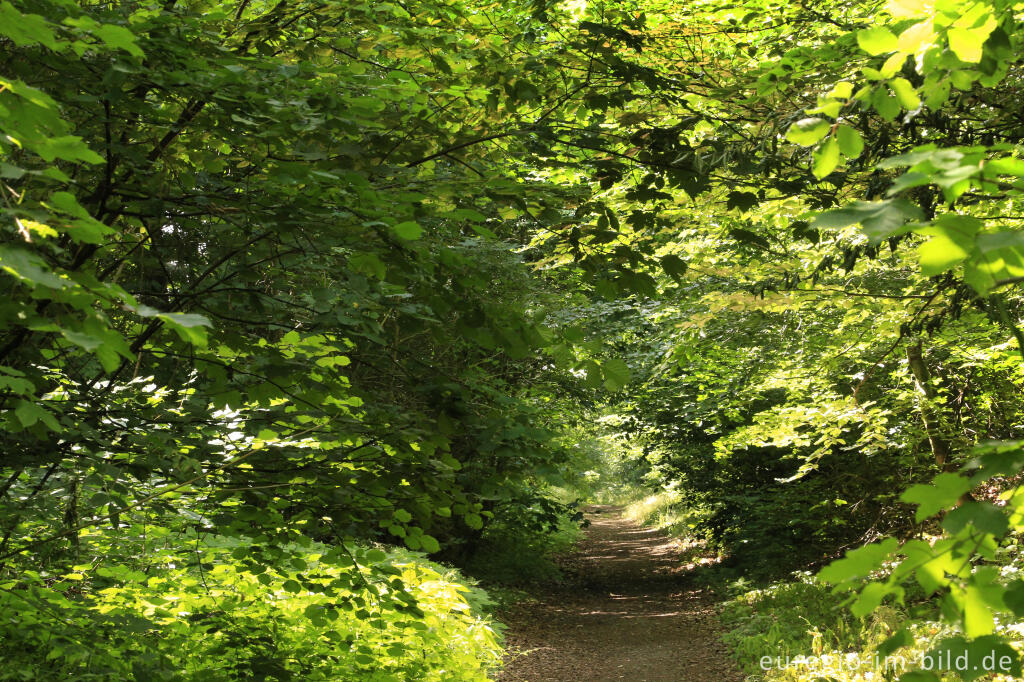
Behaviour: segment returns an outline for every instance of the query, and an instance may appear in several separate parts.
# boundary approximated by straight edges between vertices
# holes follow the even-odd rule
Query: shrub
[[[144,570],[125,566],[87,565],[61,577],[30,571],[0,586],[0,680],[71,680],[110,679],[224,681],[248,679],[275,680],[392,680],[483,681],[500,660],[499,636],[481,610],[488,602],[485,592],[468,584],[460,574],[406,550],[367,549],[349,544],[337,549],[319,545],[289,548],[288,570],[255,568],[244,561],[254,546],[215,536],[199,543],[191,566],[163,560]]]

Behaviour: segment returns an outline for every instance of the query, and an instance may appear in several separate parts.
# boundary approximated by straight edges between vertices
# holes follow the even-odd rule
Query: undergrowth
[[[251,570],[243,561],[261,548],[234,538],[208,536],[195,542],[195,563],[183,563],[175,553],[151,555],[147,567],[112,563],[80,565],[64,576],[24,570],[18,580],[40,601],[26,605],[11,588],[15,580],[0,582],[0,622],[8,624],[0,650],[0,680],[191,680],[213,682],[245,679],[402,681],[407,679],[470,682],[487,680],[489,671],[501,663],[500,635],[486,613],[493,605],[486,592],[459,571],[430,561],[419,553],[397,548],[373,549],[347,544],[339,549],[313,543],[290,548],[289,570]],[[58,632],[40,626],[42,608],[58,610],[65,627]]]
[[[479,549],[466,565],[465,570],[488,586],[488,590],[505,599],[518,595],[523,596],[521,590],[535,585],[559,581],[563,577],[554,557],[571,550],[583,534],[580,523],[564,515],[554,523],[554,528],[547,532],[537,532],[517,527],[512,523],[495,523],[484,533]]]
[[[895,609],[883,608],[873,615],[870,622],[857,619],[840,607],[840,599],[806,572],[794,574],[794,582],[776,582],[754,590],[742,578],[728,586],[729,598],[721,605],[720,620],[725,630],[722,639],[729,645],[738,664],[743,672],[755,679],[778,680],[803,680],[804,673],[835,676],[836,670],[812,670],[816,662],[808,666],[801,665],[800,658],[844,655],[872,648],[886,638],[906,620],[905,614]]]
[[[956,630],[942,623],[937,600],[931,599],[918,588],[909,589],[902,603],[886,603],[864,618],[855,617],[844,606],[844,595],[834,594],[831,588],[817,580],[810,571],[793,573],[789,579],[756,586],[742,579],[717,588],[726,598],[720,605],[720,621],[725,631],[721,639],[729,646],[738,665],[750,681],[789,682],[896,680],[905,671],[938,666],[933,649],[942,638],[959,635]],[[907,627],[911,642],[886,655],[878,652],[879,646],[902,627]],[[1024,649],[1024,623],[997,623],[997,631]],[[1022,575],[1019,559],[1006,555],[1006,560],[1015,562],[1004,567],[1002,579],[1009,580]],[[991,674],[984,679],[1011,680],[1010,676]],[[948,675],[942,679],[960,679]]]
[[[669,491],[663,491],[635,499],[625,505],[624,516],[635,523],[646,526],[658,528],[675,537],[685,538],[691,535],[690,519],[681,502],[679,494]]]
[[[952,633],[941,622],[937,607],[919,591],[909,590],[905,604],[885,604],[865,619],[855,617],[844,606],[844,595],[834,594],[830,587],[818,581],[811,571],[799,571],[774,581],[765,576],[779,575],[773,567],[746,560],[730,566],[710,564],[694,576],[720,596],[719,617],[724,632],[722,636],[739,668],[751,682],[814,682],[821,679],[842,682],[897,679],[903,671],[918,668],[938,640]],[[633,494],[625,503],[624,516],[637,523],[660,528],[677,538],[693,540],[693,518],[676,492],[664,491],[650,495]],[[907,626],[914,642],[895,651],[887,658],[876,654],[877,647],[902,627]],[[1013,624],[1001,628],[1020,638]]]

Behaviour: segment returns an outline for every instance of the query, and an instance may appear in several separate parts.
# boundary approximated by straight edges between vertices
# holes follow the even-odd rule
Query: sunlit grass
[[[690,519],[681,502],[681,496],[673,491],[662,491],[630,502],[625,506],[624,517],[638,524],[663,530],[671,536],[679,538],[687,538],[690,534]]]

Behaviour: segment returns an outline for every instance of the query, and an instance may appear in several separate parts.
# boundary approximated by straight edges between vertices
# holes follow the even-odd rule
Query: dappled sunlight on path
[[[619,508],[600,505],[587,511],[591,525],[578,551],[566,559],[566,567],[573,579],[564,587],[551,591],[542,602],[523,605],[509,615],[509,662],[498,680],[505,682],[598,682],[625,680],[632,682],[674,682],[712,680],[726,682],[743,679],[728,659],[715,631],[717,626],[710,595],[686,585],[687,565],[686,547],[655,530],[638,527],[620,517]]]

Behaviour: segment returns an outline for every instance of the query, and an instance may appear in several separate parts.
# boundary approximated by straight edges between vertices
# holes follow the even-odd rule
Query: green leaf
[[[24,176],[26,172],[23,168],[6,163],[0,161],[0,178],[17,180]]]
[[[44,161],[51,162],[58,159],[70,162],[82,162],[94,164],[104,163],[104,159],[100,155],[89,149],[79,136],[64,135],[66,136],[48,137],[42,140],[35,146],[35,150]]]
[[[895,94],[897,99],[902,107],[909,111],[915,110],[921,106],[921,101],[914,87],[904,78],[896,78],[889,81],[889,85]]]
[[[854,89],[854,85],[849,82],[842,81],[835,84],[832,89],[828,94],[829,97],[843,100],[848,99],[853,95]]]
[[[890,199],[876,202],[857,201],[847,206],[820,213],[812,223],[812,227],[820,229],[833,229],[857,223],[862,224],[862,230],[871,240],[873,244],[892,236],[908,232],[910,228],[904,226],[908,221],[921,219],[923,215],[919,207],[903,199]]]
[[[956,150],[950,149],[944,150],[938,149],[933,143],[916,148],[909,152],[888,157],[877,164],[878,168],[885,169],[912,166],[924,162],[930,162],[935,160],[937,155],[944,155],[947,161],[962,159],[963,154]]]
[[[749,230],[741,228],[731,228],[729,231],[729,236],[741,243],[755,246],[761,249],[770,249],[770,243],[762,236]]]
[[[808,146],[816,144],[819,141],[829,132],[831,125],[827,120],[818,118],[805,118],[793,124],[787,132],[786,139],[802,146]]]
[[[892,96],[885,86],[878,86],[873,92],[871,98],[872,105],[878,114],[886,121],[894,121],[900,110],[899,102],[896,97]]]
[[[843,103],[833,99],[823,98],[819,98],[817,106],[813,109],[807,110],[807,114],[823,114],[831,118],[836,118],[839,116]]]
[[[883,659],[902,647],[911,646],[916,642],[913,637],[907,629],[903,627],[876,647],[876,654],[878,658]]]
[[[887,191],[887,196],[894,196],[908,189],[929,184],[932,182],[932,174],[921,173],[914,171],[910,171],[900,176],[895,180]]]
[[[387,269],[384,263],[375,254],[369,253],[362,253],[354,255],[349,258],[349,263],[353,269],[360,273],[374,277],[377,279],[382,280],[386,277]]]
[[[100,347],[104,342],[104,338],[90,333],[65,328],[61,328],[61,333],[63,337],[90,352],[94,351]]]
[[[894,538],[887,538],[879,542],[872,543],[846,553],[844,557],[831,563],[819,571],[818,578],[824,581],[838,585],[856,580],[867,576],[879,569],[884,561],[890,558],[898,546],[898,541]]]
[[[864,142],[859,132],[851,127],[846,125],[839,125],[836,131],[836,138],[838,142],[840,150],[847,158],[853,159],[859,157],[864,148]]]
[[[907,542],[901,550],[906,555],[908,568],[913,568],[915,578],[927,594],[931,594],[950,584],[950,576],[957,576],[970,569],[968,564],[959,558],[953,557],[948,546],[950,540],[940,542],[934,547],[919,540]]]
[[[175,331],[182,340],[200,347],[205,347],[207,343],[207,336],[205,328],[212,325],[206,316],[190,313],[164,312],[146,305],[126,305],[125,308],[142,317],[157,317]]]
[[[817,178],[821,179],[833,172],[838,165],[840,160],[840,149],[839,144],[835,137],[829,137],[824,143],[815,150],[812,156],[813,160],[812,169],[813,173]]]
[[[970,525],[982,532],[991,534],[995,536],[1002,536],[1007,530],[1009,526],[1009,521],[1003,509],[987,502],[979,502],[975,501],[964,504],[949,512],[942,521],[943,528],[951,534],[955,534]]]
[[[627,364],[621,358],[612,358],[605,361],[602,365],[602,369],[604,377],[604,387],[610,391],[618,391],[628,384],[631,378],[631,373]]]
[[[8,2],[1,2],[0,7],[0,35],[6,35],[15,45],[20,46],[32,45],[37,43],[55,51],[59,48],[54,32],[45,18],[35,14],[25,14],[18,11]]]
[[[417,223],[413,221],[405,221],[397,224],[391,228],[397,236],[404,240],[415,240],[421,238],[424,232],[423,228]]]
[[[916,230],[919,234],[934,235],[943,235],[949,237],[965,248],[969,248],[973,242],[978,232],[985,226],[980,219],[970,216],[953,213],[946,213],[935,218],[929,225]]]
[[[189,313],[159,313],[157,316],[179,335],[182,340],[200,347],[205,347],[207,343],[207,334],[204,328],[210,326],[210,322],[205,316]]]
[[[483,521],[481,516],[476,513],[468,513],[464,515],[464,521],[468,527],[475,530],[479,530],[483,528]]]
[[[901,52],[896,52],[887,59],[880,70],[879,75],[884,79],[892,79],[902,68],[907,59],[907,55]]]
[[[934,237],[919,247],[917,251],[922,273],[927,276],[933,276],[944,272],[968,257],[969,253],[948,236],[942,235]]]
[[[961,605],[963,612],[963,623],[965,635],[969,638],[974,638],[992,634],[995,629],[995,622],[993,614],[984,601],[976,586],[968,583]]]
[[[746,212],[758,205],[759,200],[756,194],[749,192],[732,191],[728,196],[727,201],[727,208],[732,209],[737,208],[742,212]]]
[[[478,235],[488,239],[497,239],[497,234],[485,226],[471,221],[469,224],[470,229]]]
[[[93,33],[99,37],[107,46],[117,49],[122,49],[134,56],[141,57],[145,56],[143,52],[136,43],[136,38],[134,33],[127,28],[121,26],[110,24],[103,24],[93,29]]]
[[[62,212],[77,218],[86,218],[90,217],[85,208],[81,206],[74,195],[68,192],[62,191],[58,191],[50,195],[48,202],[52,207]]]
[[[970,90],[973,86],[974,81],[977,80],[979,74],[971,70],[954,70],[949,73],[949,78],[951,85],[959,90],[966,91]]]
[[[874,28],[864,29],[857,32],[856,36],[858,44],[864,51],[871,55],[878,55],[895,51],[898,47],[898,37],[885,27],[872,27]]]
[[[987,161],[984,163],[983,170],[986,175],[1011,175],[1020,177],[1024,175],[1024,160],[1011,157],[1005,157]]]
[[[6,389],[13,393],[27,396],[31,396],[34,392],[36,388],[32,382],[26,379],[0,374],[0,388]]]
[[[997,635],[986,635],[969,642],[962,636],[953,637],[942,640],[922,658],[922,666],[957,673],[967,682],[993,672],[1016,677],[1020,675],[1020,664],[1018,654],[1003,638]]]
[[[971,489],[972,485],[971,480],[955,473],[945,473],[937,475],[931,484],[920,484],[912,486],[901,495],[900,499],[904,502],[918,505],[915,519],[919,523],[943,509],[948,508],[957,502],[962,495]]]
[[[1007,585],[1003,595],[1004,603],[1017,618],[1024,616],[1024,580],[1016,579]]]
[[[926,81],[924,89],[926,106],[933,109],[939,107],[947,101],[951,92],[952,84],[949,79],[944,79],[936,83],[930,84]]]
[[[532,83],[524,79],[518,79],[513,88],[514,97],[518,100],[523,101],[532,101],[538,99],[540,95],[538,88]]]
[[[674,254],[669,254],[661,258],[660,264],[667,275],[677,282],[681,282],[688,268],[687,263],[678,256]]]
[[[440,546],[437,540],[430,535],[424,534],[419,539],[422,550],[429,554],[432,554],[440,551]]]
[[[603,382],[603,378],[601,368],[595,361],[587,359],[582,366],[585,373],[585,381],[587,386],[594,389],[599,388]]]
[[[74,283],[68,279],[61,278],[54,274],[42,258],[37,254],[21,249],[0,245],[0,269],[24,281],[54,289],[63,289],[73,287]]]
[[[974,28],[951,27],[947,35],[950,49],[961,61],[969,63],[977,63],[981,61],[983,53],[983,46],[988,37],[989,31],[984,30],[984,27]]]
[[[58,432],[63,430],[51,412],[32,402],[25,400],[20,400],[15,403],[14,413],[16,417],[25,429],[41,421],[45,425],[52,431]]]
[[[881,582],[869,582],[861,591],[853,602],[849,607],[851,613],[859,618],[863,618],[875,611],[885,598],[891,594],[896,594],[902,596],[903,590],[901,587]]]
[[[975,236],[984,224],[976,218],[952,213],[947,213],[938,217],[928,225],[916,230],[919,234],[933,235],[933,238],[918,248],[918,254],[923,274],[930,276],[942,273],[968,257],[975,248]]]

